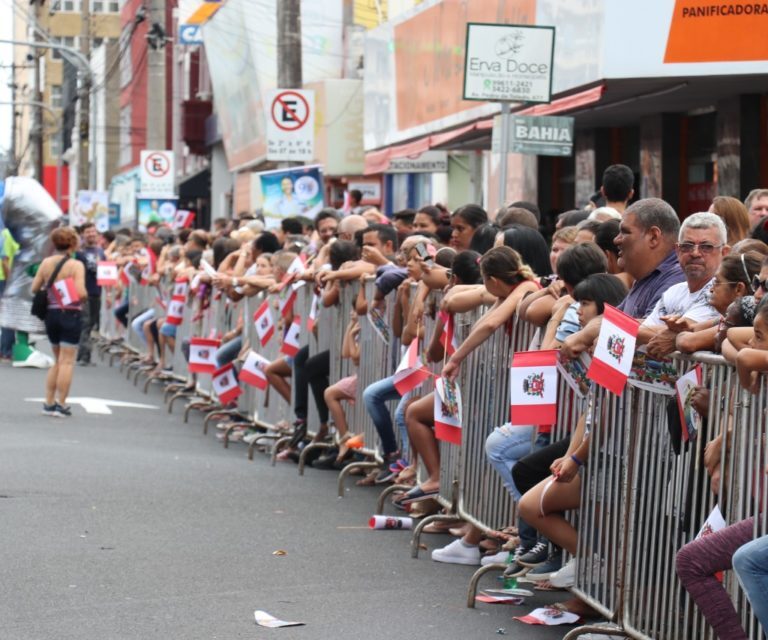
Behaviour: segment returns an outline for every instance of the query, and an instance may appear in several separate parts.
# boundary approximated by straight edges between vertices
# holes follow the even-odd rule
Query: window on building
[[[64,12],[79,12],[81,8],[80,4],[80,0],[61,0],[53,5],[53,9],[57,10]]]
[[[104,40],[103,38],[99,37],[94,37],[92,41],[92,48],[97,48],[103,44]]]
[[[105,7],[106,3],[102,0],[91,0],[91,12],[96,13],[101,13],[105,12]]]
[[[58,158],[61,154],[62,140],[60,131],[52,135],[49,139],[49,151],[50,155],[54,158]]]
[[[121,8],[120,6],[120,2],[114,1],[110,1],[108,4],[108,8],[110,12],[115,13],[119,13]]]
[[[62,108],[62,86],[59,84],[51,85],[50,92],[50,104],[51,108],[58,109]]]
[[[76,37],[67,36],[65,37],[51,37],[52,42],[71,48],[77,48],[78,42]],[[58,60],[62,60],[62,55],[61,50],[57,49],[52,49],[52,58]]]

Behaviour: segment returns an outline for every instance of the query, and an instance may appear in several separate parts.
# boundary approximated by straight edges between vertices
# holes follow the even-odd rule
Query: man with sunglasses
[[[727,243],[727,230],[720,217],[711,213],[696,213],[685,219],[680,229],[676,251],[679,263],[685,275],[685,282],[674,285],[665,291],[657,304],[641,326],[638,335],[638,344],[648,343],[648,353],[656,358],[671,354],[675,349],[675,337],[681,331],[688,330],[702,323],[719,321],[721,315],[710,303],[711,293],[715,275],[720,267],[723,258],[731,250]]]

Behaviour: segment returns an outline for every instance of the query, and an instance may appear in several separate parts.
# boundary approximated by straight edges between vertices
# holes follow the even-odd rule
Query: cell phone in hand
[[[430,268],[434,267],[434,262],[431,257],[425,243],[419,242],[414,246],[417,252],[424,263]]]

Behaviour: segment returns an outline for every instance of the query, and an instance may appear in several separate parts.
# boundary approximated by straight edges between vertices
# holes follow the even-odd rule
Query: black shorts
[[[45,323],[46,331],[50,344],[56,346],[60,345],[76,347],[79,343],[81,331],[82,315],[80,311],[68,311],[57,309],[49,309],[47,313]]]

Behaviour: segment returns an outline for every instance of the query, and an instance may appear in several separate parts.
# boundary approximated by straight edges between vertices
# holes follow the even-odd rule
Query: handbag
[[[48,303],[47,290],[51,287],[59,273],[64,263],[70,259],[69,256],[65,256],[56,266],[45,287],[41,287],[34,295],[31,308],[31,314],[41,320],[45,320],[48,308]]]

